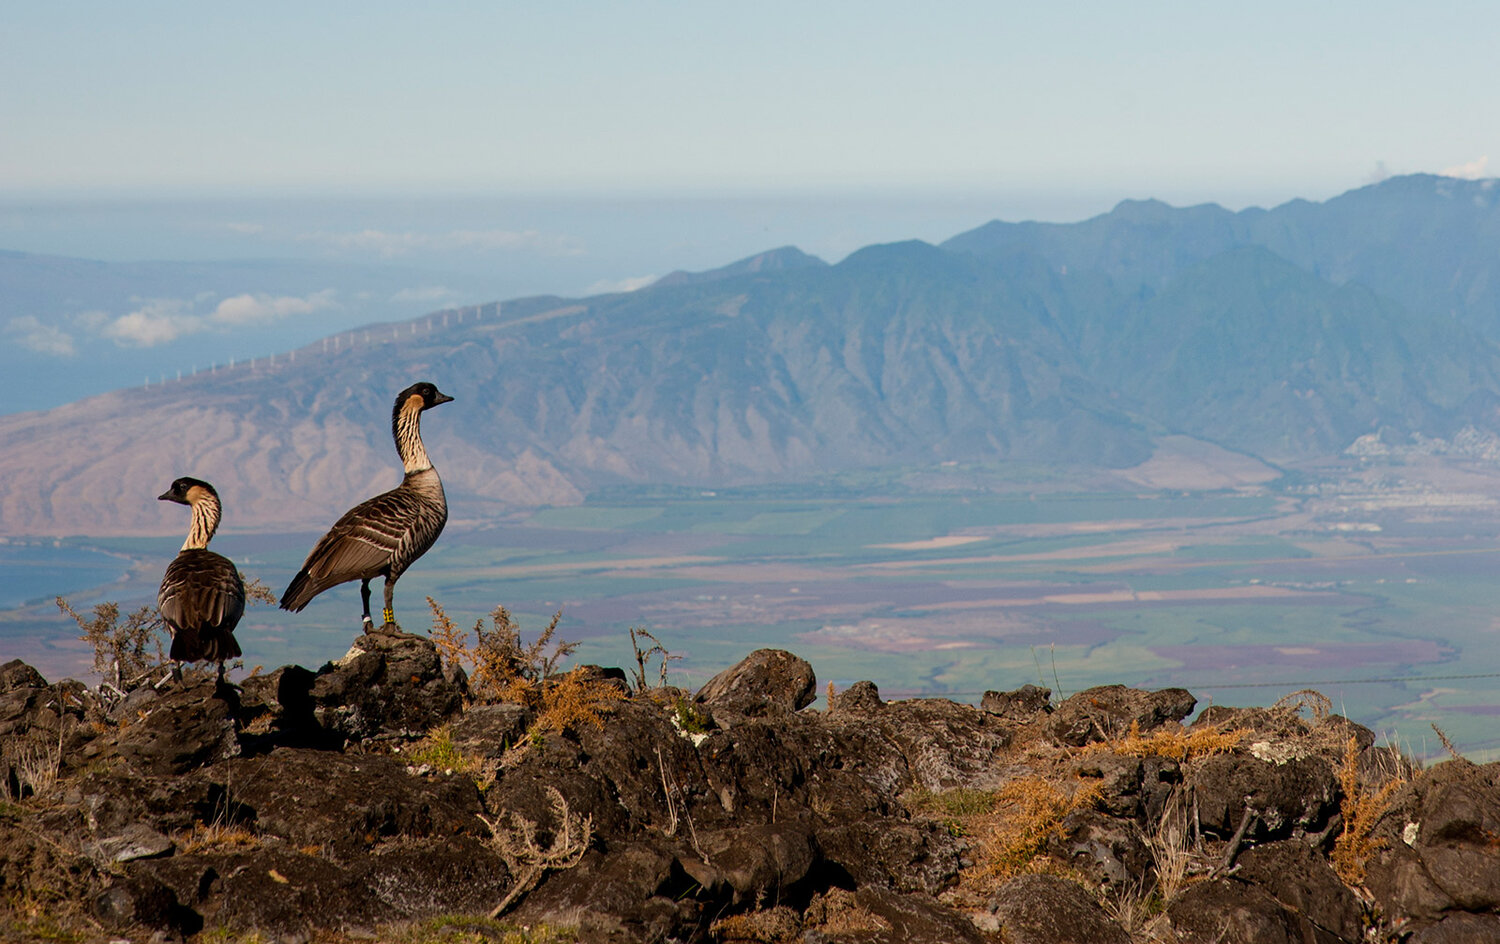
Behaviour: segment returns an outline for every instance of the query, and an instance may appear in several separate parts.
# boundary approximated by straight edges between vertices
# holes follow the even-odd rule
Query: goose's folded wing
[[[318,581],[337,576],[341,580],[374,573],[387,566],[421,512],[414,499],[408,492],[396,489],[377,496],[355,507],[341,517],[312,550],[303,568],[313,580]]]
[[[193,549],[180,552],[167,568],[158,593],[158,608],[168,623],[177,628],[221,628],[231,631],[237,624],[245,607],[245,593],[242,579],[231,561],[213,552]]]

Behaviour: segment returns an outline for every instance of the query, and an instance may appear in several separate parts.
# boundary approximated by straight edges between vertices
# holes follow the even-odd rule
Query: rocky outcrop
[[[813,703],[816,678],[811,666],[804,660],[782,650],[761,649],[754,652],[744,660],[713,677],[699,691],[695,699],[713,709],[729,714],[759,716],[779,712],[794,712]]]
[[[461,671],[446,673],[435,647],[425,638],[398,632],[372,632],[359,637],[344,657],[324,667],[312,680],[307,695],[316,724],[326,733],[355,742],[382,736],[417,737],[458,713],[469,691]]]
[[[1353,890],[1328,857],[1347,815],[1337,770],[1351,738],[1372,777],[1384,755],[1346,719],[1281,710],[1219,708],[1185,729],[1191,695],[1104,687],[1053,706],[1042,688],[990,693],[980,708],[941,700],[885,701],[871,682],[849,686],[820,711],[808,705],[817,684],[811,666],[789,653],[761,649],[693,694],[666,688],[628,693],[601,717],[546,729],[535,706],[465,703],[467,685],[421,636],[362,636],[346,657],[315,672],[291,666],[221,687],[210,674],[163,677],[110,702],[74,683],[51,684],[20,662],[0,666],[0,722],[7,803],[0,807],[0,901],[46,905],[81,941],[141,936],[175,941],[214,929],[304,940],[323,929],[379,937],[392,925],[441,915],[483,916],[504,900],[514,923],[572,928],[582,941],[1126,943],[1132,940],[1355,943],[1371,932],[1429,942],[1480,940],[1500,923],[1500,765],[1445,764],[1395,792],[1365,845],[1366,884]],[[1034,836],[1001,853],[1003,817],[1033,817]],[[1224,733],[1205,754],[1150,746],[1187,743],[1194,731]],[[17,911],[5,933],[22,940],[36,922]],[[593,669],[578,677],[618,688],[619,672]],[[1000,804],[1004,796],[1044,798],[1044,807]],[[51,758],[52,781],[36,773]]]
[[[1096,899],[1077,883],[1053,875],[1028,875],[1009,881],[995,895],[988,906],[996,917],[997,928],[1014,944],[1129,944],[1130,936],[1119,924],[1108,917]]]
[[[1379,823],[1374,835],[1379,847],[1368,868],[1366,882],[1380,907],[1388,913],[1409,916],[1416,926],[1428,929],[1426,939],[1441,940],[1456,933],[1455,928],[1477,926],[1471,919],[1453,920],[1458,916],[1475,913],[1494,918],[1500,914],[1500,868],[1496,867],[1496,851],[1500,846],[1500,764],[1476,765],[1462,759],[1440,764],[1426,776],[1402,788]],[[1450,930],[1438,931],[1439,924]]]

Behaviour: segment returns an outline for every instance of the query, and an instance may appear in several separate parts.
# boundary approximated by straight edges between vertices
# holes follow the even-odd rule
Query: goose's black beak
[[[435,406],[444,403],[453,401],[455,399],[439,391],[435,393],[435,397],[431,406]]]

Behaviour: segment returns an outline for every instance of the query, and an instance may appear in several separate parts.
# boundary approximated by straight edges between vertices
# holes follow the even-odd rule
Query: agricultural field
[[[1097,684],[1189,688],[1201,704],[1268,704],[1307,687],[1319,690],[1340,710],[1422,757],[1443,755],[1434,723],[1471,759],[1500,756],[1494,725],[1500,679],[1500,507],[1488,482],[1414,466],[1289,476],[1280,483],[1208,491],[904,490],[883,482],[730,490],[618,490],[593,496],[583,505],[541,509],[501,521],[455,519],[439,544],[397,586],[397,615],[408,631],[427,631],[430,595],[461,625],[471,625],[499,604],[512,610],[528,636],[561,611],[560,636],[580,643],[579,660],[633,665],[628,628],[646,628],[672,653],[668,681],[691,688],[759,646],[789,648],[813,663],[821,684],[873,679],[885,697],[940,695],[976,702],[984,691],[1041,683],[1063,696]],[[89,656],[49,601],[59,592],[81,607],[107,598],[134,607],[153,601],[156,580],[178,542],[165,539],[73,540],[0,546],[6,586],[0,629],[4,658],[25,657],[51,677],[87,673]],[[300,615],[252,607],[240,628],[246,668],[296,662],[313,667],[342,654],[359,629],[357,584],[329,591]],[[247,573],[281,590],[317,535],[229,533],[214,542]]]

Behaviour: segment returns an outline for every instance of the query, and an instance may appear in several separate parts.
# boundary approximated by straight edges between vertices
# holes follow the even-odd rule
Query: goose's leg
[[[393,595],[395,578],[387,574],[384,586],[384,626],[394,626],[395,622],[393,608]]]
[[[365,631],[369,632],[373,622],[370,611],[370,604],[371,592],[368,578],[361,581],[361,595],[363,607],[363,623],[365,627]]]

